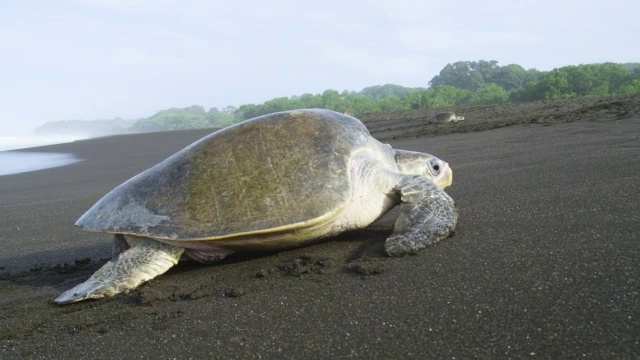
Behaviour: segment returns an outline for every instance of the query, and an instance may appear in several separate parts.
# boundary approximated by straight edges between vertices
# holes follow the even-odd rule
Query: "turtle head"
[[[452,171],[447,162],[444,161],[432,155],[424,153],[401,150],[394,149],[394,155],[396,163],[400,173],[408,175],[421,175],[429,178],[441,188],[443,189],[452,184]]]

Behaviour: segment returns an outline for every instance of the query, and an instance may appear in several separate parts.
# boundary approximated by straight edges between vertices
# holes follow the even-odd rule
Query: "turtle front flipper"
[[[434,243],[450,236],[453,232],[456,225],[458,215],[453,200],[431,180],[422,176],[413,176],[407,175],[402,177],[395,189],[399,192],[402,203],[399,216],[395,224],[394,233],[385,241],[385,250],[389,256],[401,256],[414,253]]]
[[[57,304],[65,304],[90,299],[98,299],[112,296],[135,288],[144,282],[164,273],[178,262],[185,249],[158,242],[151,239],[139,237],[128,237],[130,248],[120,254],[115,258],[109,261],[86,281],[65,292],[53,301]]]

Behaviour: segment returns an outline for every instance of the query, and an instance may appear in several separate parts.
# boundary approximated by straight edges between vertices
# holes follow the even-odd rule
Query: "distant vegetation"
[[[105,120],[73,120],[51,121],[35,129],[36,135],[66,135],[84,137],[93,137],[97,136],[129,132],[129,130],[136,122],[136,120],[132,120],[117,118]]]
[[[140,119],[131,126],[130,130],[133,132],[143,132],[175,130],[195,128],[222,127],[230,125],[235,122],[233,115],[234,109],[229,113],[221,111],[214,107],[207,112],[202,106],[195,105],[187,108],[173,108],[161,111],[148,118]]]
[[[187,129],[225,127],[238,121],[234,116],[235,108],[231,107],[221,111],[214,107],[207,112],[202,106],[196,105],[185,108],[172,108],[161,111],[147,118],[127,120],[118,118],[110,120],[68,120],[48,122],[34,130],[37,135],[73,135],[85,137],[93,137],[117,134],[176,130]]]
[[[525,68],[515,64],[499,66],[497,61],[461,61],[446,65],[429,83],[429,88],[410,88],[392,84],[370,86],[358,92],[345,90],[341,92],[331,89],[319,94],[305,94],[297,96],[275,98],[262,104],[244,104],[237,108],[230,106],[221,110],[212,107],[208,112],[202,106],[196,105],[185,108],[173,108],[161,111],[147,118],[132,120],[119,119],[90,121],[78,120],[49,122],[35,130],[39,134],[81,134],[89,136],[131,132],[144,132],[228,126],[236,122],[273,112],[304,108],[322,108],[349,113],[355,116],[375,112],[393,112],[420,109],[450,108],[468,105],[483,105],[589,96],[625,95],[640,93],[640,63],[617,64],[613,63],[574,65],[557,68],[548,72]]]

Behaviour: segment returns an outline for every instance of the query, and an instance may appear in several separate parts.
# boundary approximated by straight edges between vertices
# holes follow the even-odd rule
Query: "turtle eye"
[[[428,163],[430,172],[434,174],[435,176],[439,175],[439,174],[441,170],[441,166],[439,162],[435,159],[431,158],[433,159],[429,159]]]

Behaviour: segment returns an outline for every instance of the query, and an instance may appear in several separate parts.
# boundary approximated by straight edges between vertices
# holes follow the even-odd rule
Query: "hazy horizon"
[[[137,118],[150,116],[161,109],[198,105],[221,108],[249,103],[261,103],[272,98],[322,92],[327,89],[358,91],[365,87],[390,83],[411,87],[424,87],[446,64],[458,61],[498,60],[500,65],[514,64],[546,71],[560,66],[607,62],[639,62],[640,56],[636,38],[640,28],[635,18],[640,11],[640,4],[634,1],[599,2],[591,0],[572,5],[542,0],[534,6],[505,0],[485,1],[481,3],[389,0],[361,2],[328,1],[303,5],[295,1],[275,1],[267,3],[247,1],[230,4],[212,4],[206,1],[96,0],[71,0],[51,2],[25,0],[0,3],[0,37],[3,55],[0,59],[0,137],[26,136],[37,126],[49,121],[83,119]]]

